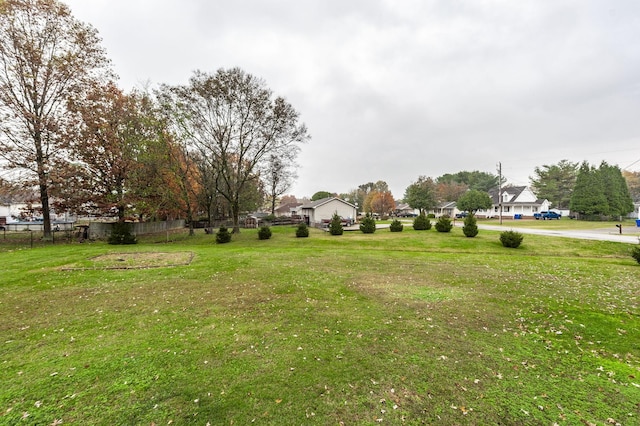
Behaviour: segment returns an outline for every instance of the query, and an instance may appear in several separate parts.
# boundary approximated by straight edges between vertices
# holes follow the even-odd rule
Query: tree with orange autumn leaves
[[[187,220],[191,220],[196,209],[195,194],[198,190],[197,170],[193,162],[175,141],[174,137],[168,132],[162,118],[157,112],[153,100],[146,94],[134,91],[128,94],[122,92],[113,81],[103,85],[96,85],[85,97],[70,100],[68,108],[71,114],[66,126],[66,159],[56,167],[54,192],[61,201],[60,207],[74,211],[97,215],[116,216],[121,221],[128,217],[139,219],[169,219],[187,216]]]
[[[389,191],[378,191],[374,190],[368,194],[364,204],[365,212],[370,213],[376,213],[383,217],[390,215],[396,208],[395,201],[391,192]]]
[[[67,112],[65,106],[68,97],[82,95],[91,84],[109,75],[109,62],[94,28],[75,19],[67,5],[55,0],[2,0],[0,4],[0,117],[0,154],[6,168],[18,172],[22,185],[38,189],[45,239],[51,236],[50,198],[57,161],[62,159],[62,123]]]

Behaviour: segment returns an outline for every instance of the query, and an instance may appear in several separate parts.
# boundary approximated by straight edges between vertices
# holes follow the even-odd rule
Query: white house
[[[529,186],[507,186],[502,188],[502,199],[499,201],[499,192],[498,188],[493,189],[489,192],[493,205],[489,210],[479,210],[475,216],[490,218],[500,216],[499,208],[502,203],[502,217],[505,218],[509,217],[514,218],[518,217],[525,218],[531,218],[536,213],[549,210],[549,201],[545,199],[538,199]]]
[[[7,223],[18,222],[20,217],[22,217],[26,212],[30,210],[31,205],[25,196],[4,196],[0,195],[0,217],[3,218],[1,222]],[[38,207],[36,204],[34,207]]]
[[[323,222],[331,219],[335,213],[345,219],[351,219],[351,221],[355,221],[357,214],[357,210],[356,206],[336,197],[329,197],[305,204],[299,207],[299,211],[306,223],[311,226],[321,226]]]
[[[427,214],[432,213],[437,217],[446,216],[453,218],[458,211],[456,206],[456,202],[449,201],[445,202],[439,203],[437,207],[428,211]]]

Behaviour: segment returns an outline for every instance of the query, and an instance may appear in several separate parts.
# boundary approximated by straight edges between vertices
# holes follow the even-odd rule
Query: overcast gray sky
[[[566,159],[578,162],[586,160],[597,166],[602,160],[633,171],[640,171],[640,3],[636,0],[465,0],[179,0],[65,0],[77,18],[97,28],[125,90],[149,84],[186,84],[195,69],[209,72],[236,66],[263,79],[274,94],[283,96],[299,111],[312,137],[299,156],[299,176],[290,193],[302,198],[321,190],[342,193],[368,182],[387,181],[395,198],[402,198],[405,188],[421,175],[435,177],[464,170],[495,172],[498,161],[509,183],[527,185],[535,167]]]

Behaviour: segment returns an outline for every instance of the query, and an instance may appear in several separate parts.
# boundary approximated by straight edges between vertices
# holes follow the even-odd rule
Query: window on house
[[[510,206],[504,206],[503,209],[504,212],[509,212],[510,210]]]

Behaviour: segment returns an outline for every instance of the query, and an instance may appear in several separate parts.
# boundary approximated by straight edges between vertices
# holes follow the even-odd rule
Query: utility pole
[[[501,162],[499,162],[498,165],[498,175],[499,179],[498,184],[498,195],[499,217],[499,222],[501,226],[502,224],[502,207],[503,209],[502,202],[502,179],[501,166]]]

